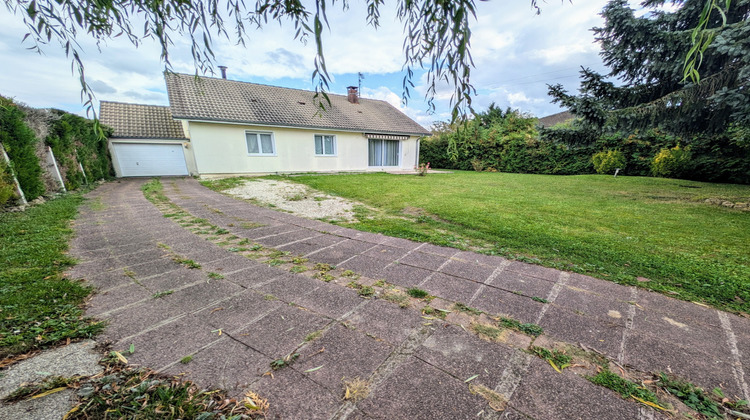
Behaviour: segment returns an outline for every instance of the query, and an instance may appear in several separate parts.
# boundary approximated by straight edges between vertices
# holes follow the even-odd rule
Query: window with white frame
[[[400,143],[399,141],[393,140],[369,139],[368,150],[368,166],[399,166]]]
[[[268,132],[256,132],[246,131],[246,142],[248,155],[275,155],[276,153],[275,144],[273,134]]]
[[[336,140],[335,136],[331,135],[314,135],[315,143],[315,155],[322,156],[336,156]]]

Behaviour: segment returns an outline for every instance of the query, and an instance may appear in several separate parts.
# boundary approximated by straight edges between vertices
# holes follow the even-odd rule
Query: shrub
[[[6,163],[2,161],[2,159],[0,156],[0,207],[4,206],[10,199],[14,197],[15,193],[15,188],[13,182],[12,177]]]
[[[656,155],[652,161],[651,169],[653,176],[666,177],[679,177],[686,174],[689,169],[692,157],[689,148],[681,148],[679,144],[672,149],[663,148]]]
[[[23,111],[10,99],[0,96],[0,141],[4,146],[11,161],[12,168],[27,199],[32,200],[43,194],[45,190],[41,175],[41,167],[38,158],[35,153],[35,144],[37,140],[32,130],[25,124]]]
[[[600,152],[593,155],[592,160],[596,172],[600,174],[612,174],[618,169],[623,169],[627,161],[621,151],[615,150],[608,150],[606,151]]]

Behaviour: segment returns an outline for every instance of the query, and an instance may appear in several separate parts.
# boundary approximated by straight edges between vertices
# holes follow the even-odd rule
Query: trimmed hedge
[[[11,166],[27,199],[32,200],[45,193],[45,188],[41,176],[42,171],[39,160],[35,153],[35,144],[37,140],[33,132],[24,122],[25,114],[11,99],[0,96],[0,141],[3,145],[11,161]]]
[[[57,117],[51,124],[48,135],[45,139],[45,143],[51,147],[63,174],[67,189],[76,189],[84,183],[84,178],[78,165],[79,161],[83,167],[89,182],[102,179],[110,179],[114,176],[110,156],[107,146],[107,140],[98,135],[93,121],[61,110],[51,110]],[[105,137],[111,135],[111,129],[103,127]]]

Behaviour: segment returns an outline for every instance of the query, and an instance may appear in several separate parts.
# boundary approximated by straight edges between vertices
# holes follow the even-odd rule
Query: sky
[[[578,88],[578,73],[582,65],[606,73],[590,28],[604,24],[599,14],[606,0],[583,0],[540,2],[541,14],[537,15],[528,0],[491,0],[477,2],[477,19],[472,22],[471,52],[475,63],[471,78],[478,95],[472,100],[476,109],[481,111],[493,103],[502,108],[510,107],[541,117],[561,111],[547,96],[547,84],[559,83],[572,92]],[[424,72],[414,73],[415,88],[407,104],[402,103],[403,28],[395,16],[394,3],[386,2],[381,7],[381,25],[377,30],[367,25],[364,2],[353,0],[347,12],[338,7],[329,10],[330,29],[324,31],[324,53],[329,72],[332,77],[331,93],[346,94],[346,86],[358,84],[357,73],[363,73],[361,97],[387,100],[428,129],[433,122],[449,120],[451,87],[444,86],[438,89],[435,112],[431,113],[424,98],[426,78]],[[45,45],[41,55],[28,49],[32,44],[22,40],[27,31],[21,19],[3,7],[0,11],[0,94],[38,108],[58,108],[85,116],[78,77],[71,70],[71,63],[57,44]],[[228,66],[228,79],[311,90],[315,45],[294,40],[294,29],[289,25],[270,23],[259,30],[252,30],[246,48],[223,38],[214,38],[215,64]],[[168,105],[168,100],[162,74],[164,68],[158,44],[147,40],[137,48],[121,37],[97,46],[93,41],[81,36],[86,76],[99,100],[161,105]],[[192,74],[195,70],[188,43],[177,38],[171,52],[173,71]]]

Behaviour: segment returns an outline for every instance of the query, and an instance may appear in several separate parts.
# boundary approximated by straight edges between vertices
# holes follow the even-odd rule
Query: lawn
[[[29,209],[24,212],[0,213],[0,359],[7,356],[53,345],[63,340],[89,337],[101,329],[101,325],[82,318],[81,303],[91,290],[79,283],[61,277],[64,269],[75,262],[65,254],[72,231],[70,225],[82,200],[80,194],[72,194]]]
[[[499,173],[456,172],[449,174],[431,174],[425,177],[383,174],[307,175],[287,178],[325,192],[366,203],[371,209],[360,208],[357,213],[359,220],[349,226],[357,229],[461,248],[466,248],[586,274],[624,284],[636,285],[666,293],[686,300],[697,301],[728,310],[750,312],[750,213],[704,203],[706,198],[719,198],[735,202],[750,202],[750,186],[705,183],[659,178],[598,176],[555,176]]]

